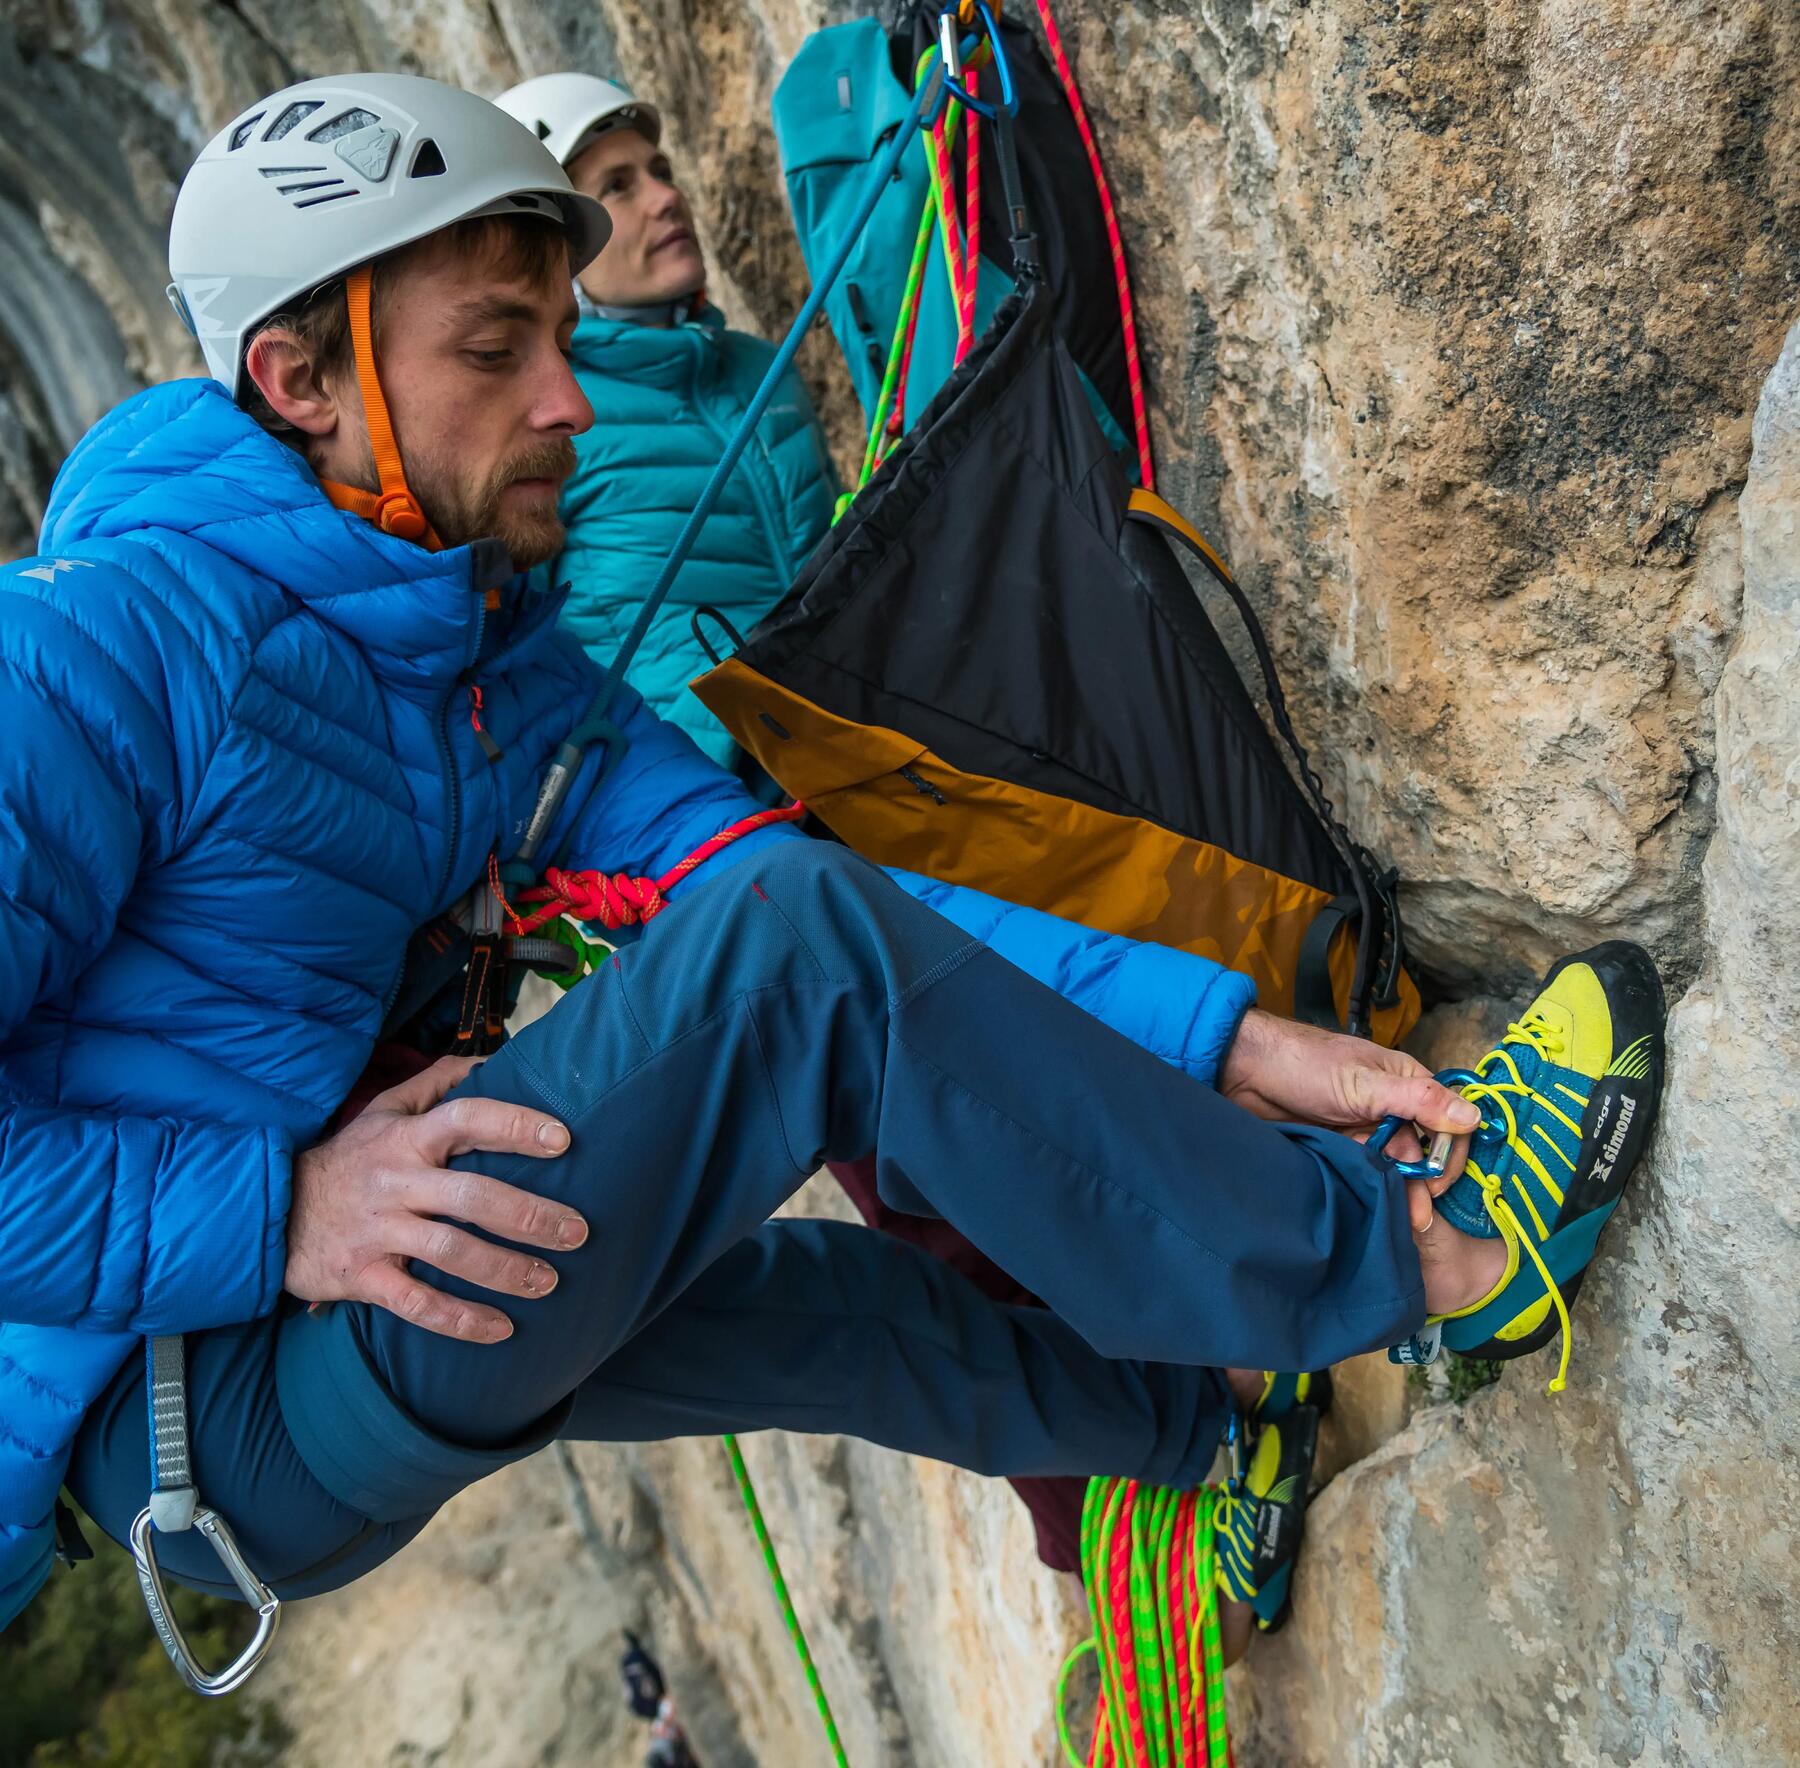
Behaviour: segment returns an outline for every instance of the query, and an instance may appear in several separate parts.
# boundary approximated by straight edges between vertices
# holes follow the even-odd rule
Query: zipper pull
[[[482,690],[478,684],[471,683],[468,690],[471,704],[470,723],[477,736],[490,765],[497,764],[504,752],[482,723],[483,699]]]

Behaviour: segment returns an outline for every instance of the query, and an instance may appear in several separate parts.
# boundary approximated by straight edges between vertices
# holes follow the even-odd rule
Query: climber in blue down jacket
[[[671,904],[546,1016],[483,1063],[446,1059],[332,1128],[398,995],[409,936],[460,903],[476,958],[558,750],[587,714],[598,674],[526,574],[561,544],[555,497],[590,413],[563,354],[575,321],[569,278],[605,240],[606,220],[527,130],[474,96],[404,76],[348,75],[303,83],[246,108],[204,150],[180,190],[170,241],[175,291],[213,376],[150,388],[99,422],[58,476],[37,555],[0,569],[0,1367],[0,1622],[15,1615],[50,1571],[59,1488],[173,1579],[229,1591],[241,1561],[280,1598],[341,1586],[401,1547],[456,1490],[560,1435],[624,1441],[761,1426],[850,1433],[980,1470],[1199,1479],[1216,1450],[1235,1367],[1303,1369],[1395,1340],[1492,1285],[1492,1247],[1439,1222],[1423,1266],[1408,1228],[1418,1201],[1342,1135],[1251,1114],[1359,1127],[1388,1112],[1454,1130],[1474,1113],[1408,1059],[1258,1013],[1247,982],[1207,962],[884,872],[781,824],[757,828],[673,887]],[[755,807],[742,788],[628,691],[612,712],[626,739],[609,772],[587,754],[541,848],[571,866],[653,876]],[[822,1160],[879,1149],[883,1196],[951,1221],[1049,1304],[1010,1310],[911,1248],[848,1225],[768,1219]],[[330,203],[280,170],[304,162],[345,192]],[[457,987],[482,1010],[485,968]]]
[[[535,132],[566,169],[574,187],[605,205],[613,230],[606,250],[580,273],[570,361],[596,417],[576,443],[576,469],[564,487],[560,510],[568,533],[553,575],[570,586],[563,622],[603,669],[613,658],[776,353],[767,341],[727,326],[703,294],[706,272],[691,212],[662,146],[658,111],[611,81],[569,71],[530,79],[494,101]],[[714,608],[745,633],[777,602],[830,525],[838,485],[814,407],[800,377],[790,369],[764,412],[627,676],[655,712],[684,729],[704,752],[729,766],[740,758],[732,738],[686,686],[710,664],[692,624],[698,608]]]

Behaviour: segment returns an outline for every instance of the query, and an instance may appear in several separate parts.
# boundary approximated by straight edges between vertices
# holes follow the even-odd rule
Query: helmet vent
[[[233,151],[242,147],[249,137],[255,126],[266,113],[262,111],[258,111],[238,124],[232,131],[228,144],[228,151]]]
[[[307,139],[315,142],[328,143],[367,127],[377,124],[380,120],[374,113],[362,108],[355,108],[343,112],[326,123],[308,132]]]
[[[281,140],[309,116],[322,106],[323,100],[307,100],[295,102],[286,107],[264,133],[263,142],[272,142]]]
[[[325,172],[326,168],[321,165],[314,166],[259,167],[262,176],[270,180]]]
[[[426,178],[444,175],[447,169],[442,153],[434,139],[426,138],[419,145],[414,156],[409,175],[414,178]]]
[[[333,201],[362,194],[356,187],[345,185],[340,188],[317,195],[294,198],[293,203],[294,208],[303,210]]]

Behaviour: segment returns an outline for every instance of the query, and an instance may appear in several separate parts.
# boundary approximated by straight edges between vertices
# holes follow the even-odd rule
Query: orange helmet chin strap
[[[437,551],[442,545],[408,486],[377,371],[373,345],[371,311],[371,268],[363,265],[346,277],[346,294],[355,365],[380,491],[376,493],[323,478],[320,483],[333,506],[369,520],[381,531]]]

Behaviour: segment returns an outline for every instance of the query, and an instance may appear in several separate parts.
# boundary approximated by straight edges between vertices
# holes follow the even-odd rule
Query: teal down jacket
[[[563,622],[602,669],[610,663],[776,352],[766,341],[726,328],[717,311],[705,306],[695,318],[673,328],[654,328],[586,314],[575,331],[572,352],[576,374],[595,411],[594,427],[576,441],[578,468],[563,490],[562,513],[569,532],[555,574],[571,586]],[[838,485],[814,407],[799,377],[791,370],[780,385],[630,669],[628,679],[658,714],[682,727],[713,759],[729,764],[735,755],[731,738],[686,686],[710,664],[691,627],[696,608],[716,607],[739,633],[746,632],[777,602],[830,525]]]

